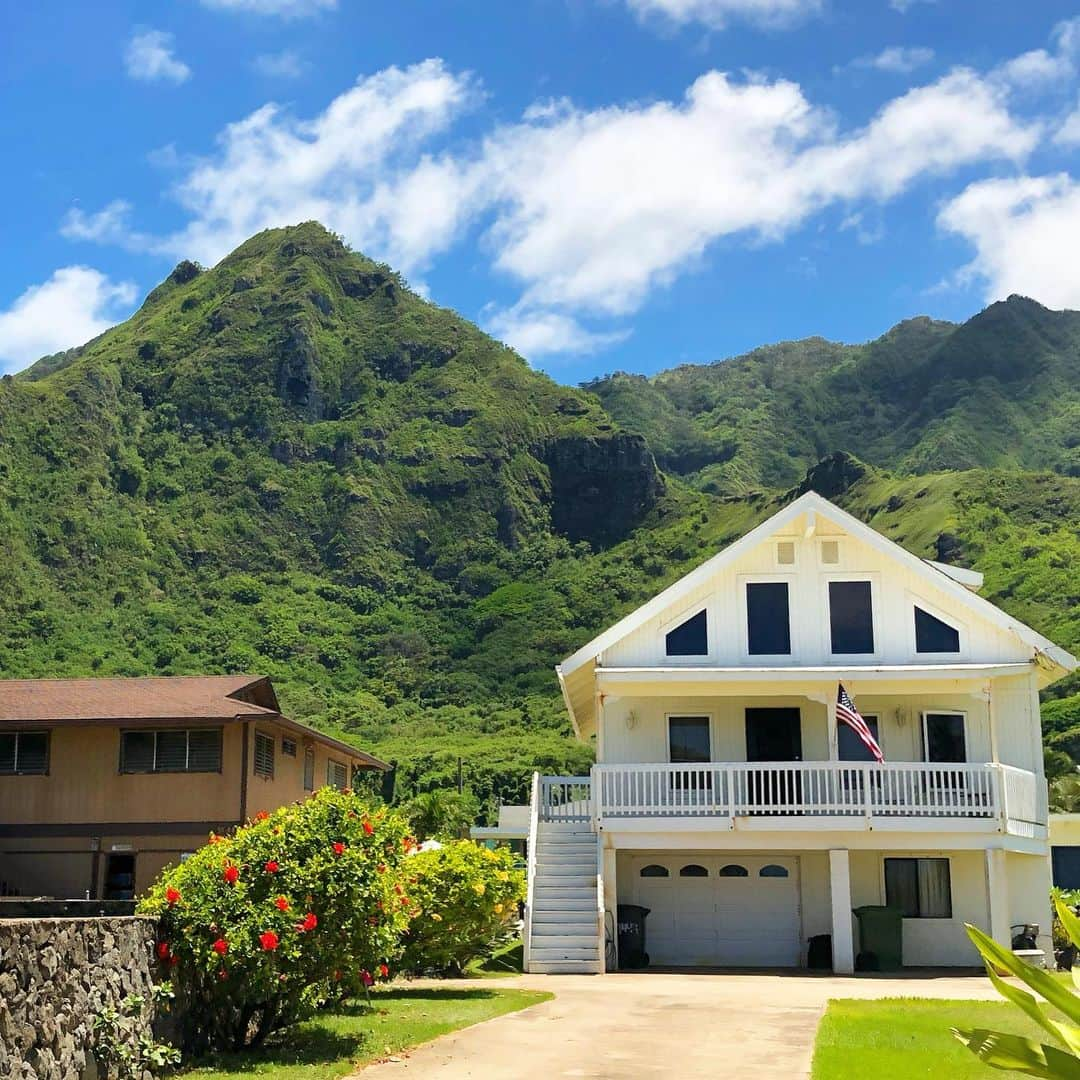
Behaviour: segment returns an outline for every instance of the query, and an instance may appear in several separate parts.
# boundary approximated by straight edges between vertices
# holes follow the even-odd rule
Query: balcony
[[[824,762],[716,762],[701,764],[629,764],[593,766],[591,777],[544,777],[541,782],[539,816],[542,821],[592,821],[597,828],[622,831],[666,830],[671,828],[789,830],[878,829],[1006,832],[1029,837],[1046,835],[1045,793],[1034,773],[1001,764],[858,763],[832,761]]]

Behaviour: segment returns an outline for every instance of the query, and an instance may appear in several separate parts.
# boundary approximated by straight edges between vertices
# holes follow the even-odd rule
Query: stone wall
[[[15,919],[0,921],[0,1077],[27,1080],[87,1080],[98,1075],[89,1046],[93,1016],[105,1005],[117,1006],[127,994],[143,995],[149,1003],[153,969],[154,920],[142,917]]]

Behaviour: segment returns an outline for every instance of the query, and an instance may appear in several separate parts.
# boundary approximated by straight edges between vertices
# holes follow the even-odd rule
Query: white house
[[[977,964],[962,924],[974,922],[1008,945],[1011,924],[1038,923],[1049,955],[1047,792],[1043,771],[1038,691],[1078,666],[1073,656],[977,595],[981,574],[920,559],[815,493],[807,493],[604,632],[557,666],[557,673],[576,734],[596,746],[597,763],[588,777],[533,777],[525,963],[530,971],[602,971],[616,961],[611,945],[618,903],[647,906],[647,949],[653,965],[794,967],[806,963],[809,937],[830,934],[834,970],[851,973],[859,946],[853,908],[885,904],[903,909],[903,963],[914,967]],[[877,736],[886,760],[877,764],[849,727],[837,724],[835,703],[841,682]]]

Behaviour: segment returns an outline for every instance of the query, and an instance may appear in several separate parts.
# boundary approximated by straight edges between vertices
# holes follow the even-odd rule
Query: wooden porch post
[[[853,939],[849,852],[845,849],[829,850],[830,888],[832,915],[832,948],[833,970],[835,974],[854,974],[854,943]]]
[[[985,851],[986,867],[986,878],[989,934],[996,942],[1007,948],[1011,946],[1011,938],[1008,878],[1006,868],[1006,852],[1001,849],[989,849]]]

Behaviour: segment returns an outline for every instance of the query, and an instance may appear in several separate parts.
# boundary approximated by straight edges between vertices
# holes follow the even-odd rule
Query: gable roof
[[[709,578],[737,560],[784,526],[806,513],[818,514],[842,528],[847,533],[899,562],[957,600],[982,618],[1015,635],[1065,673],[1077,669],[1076,657],[972,591],[975,573],[955,575],[941,566],[920,558],[815,492],[810,491],[796,499],[587,643],[556,667],[561,682],[573,672],[596,659],[607,649],[689,595]]]
[[[365,767],[388,769],[387,764],[359,749],[282,715],[271,681],[268,677],[248,675],[188,676],[0,680],[0,725],[42,723],[61,725],[88,725],[170,723],[221,723],[265,719],[344,754]]]

